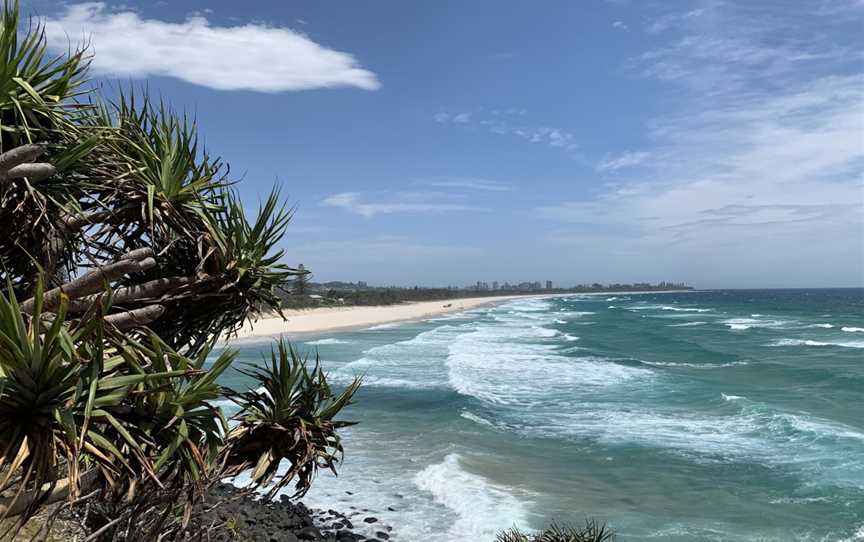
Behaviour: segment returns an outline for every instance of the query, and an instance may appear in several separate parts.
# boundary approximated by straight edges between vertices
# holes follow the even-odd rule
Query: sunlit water
[[[497,530],[511,526],[539,527],[553,520],[578,523],[588,516],[609,522],[624,540],[795,540],[864,541],[864,290],[799,290],[795,291],[713,291],[670,294],[583,296],[520,300],[432,320],[308,338],[298,345],[303,349],[317,349],[334,382],[345,383],[355,374],[365,374],[365,383],[345,417],[362,423],[343,432],[347,454],[339,476],[321,475],[305,501],[311,505],[345,510],[366,508],[394,527],[394,540],[492,541]],[[259,363],[268,340],[236,344],[242,361]],[[239,388],[250,384],[235,373],[222,382]]]

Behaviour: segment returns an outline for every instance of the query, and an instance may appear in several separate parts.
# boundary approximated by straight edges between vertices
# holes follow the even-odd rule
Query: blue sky
[[[864,3],[860,0],[665,1],[605,0],[522,2],[513,1],[359,2],[312,1],[63,3],[27,0],[24,7],[46,18],[50,43],[60,51],[86,35],[95,51],[94,70],[101,81],[142,84],[197,116],[206,146],[229,161],[250,207],[278,181],[298,210],[285,244],[289,263],[304,263],[319,280],[365,280],[371,283],[445,285],[489,281],[553,280],[557,283],[676,280],[702,287],[787,287],[863,285],[864,273]]]

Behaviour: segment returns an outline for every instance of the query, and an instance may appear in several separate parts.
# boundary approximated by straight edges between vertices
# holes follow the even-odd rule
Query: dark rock
[[[320,530],[313,526],[305,527],[301,529],[295,533],[298,539],[314,540],[321,539],[323,536]]]
[[[239,540],[254,542],[369,542],[389,540],[391,527],[380,524],[378,518],[371,516],[363,517],[353,505],[348,514],[332,509],[324,510],[310,509],[301,503],[296,503],[281,495],[278,500],[267,502],[251,497],[236,499],[242,495],[234,486],[222,484],[214,487],[205,497],[192,521],[202,528],[211,525],[216,526],[209,536],[210,542],[235,542]],[[348,517],[353,517],[355,522],[361,520],[367,525],[376,524],[377,535],[373,538],[354,532],[354,524]],[[363,512],[370,513],[370,509],[362,508]]]

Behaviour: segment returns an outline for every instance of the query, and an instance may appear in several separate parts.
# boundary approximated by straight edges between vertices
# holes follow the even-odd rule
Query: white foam
[[[596,312],[590,311],[574,311],[566,310],[568,311],[563,311],[563,315],[560,310],[558,316],[564,316],[579,317],[596,314]]]
[[[668,327],[689,327],[706,325],[709,322],[700,321],[696,321],[694,322],[688,322],[676,324],[669,324]]]
[[[864,525],[862,525],[853,533],[849,537],[841,539],[837,542],[864,542]]]
[[[624,307],[630,310],[655,310],[679,312],[696,312],[701,313],[714,311],[714,309],[707,308],[687,307],[680,307],[664,305],[631,305],[633,306]]]
[[[531,328],[497,325],[493,326],[478,326],[477,331],[456,337],[450,346],[446,363],[450,385],[459,393],[497,404],[527,405],[552,393],[572,394],[572,390],[588,386],[603,387],[622,384],[633,379],[652,377],[652,370],[620,365],[607,358],[589,357],[574,358],[560,355],[554,345],[532,342]]]
[[[538,326],[532,326],[532,330],[536,335],[538,337],[547,338],[554,337],[560,334],[558,330],[546,328]]]
[[[497,532],[515,525],[524,528],[527,524],[528,513],[526,504],[513,495],[513,490],[495,485],[480,476],[468,472],[461,467],[461,457],[457,454],[448,454],[441,463],[431,465],[420,472],[414,478],[414,483],[421,490],[430,492],[435,502],[441,504],[453,512],[456,517],[443,539],[452,540],[492,540]]]
[[[326,339],[321,339],[313,341],[307,342],[304,344],[311,345],[328,345],[339,344],[343,344],[347,341],[335,338],[324,338]]]
[[[722,323],[728,326],[732,330],[746,330],[752,328],[777,328],[789,323],[789,321],[777,320],[762,320],[754,318],[733,318],[722,321]]]
[[[721,397],[726,401],[734,401],[744,399],[744,397],[742,396],[721,393]]]
[[[455,336],[466,332],[469,328],[451,325],[442,325],[420,333],[409,339],[370,348],[364,351],[362,357],[337,367],[328,366],[335,383],[347,383],[357,374],[364,374],[364,384],[373,387],[396,387],[414,389],[430,389],[447,387],[447,375],[442,363],[448,352],[447,347]]]
[[[579,340],[579,338],[578,336],[574,336],[569,334],[565,334],[563,337],[566,341],[570,341],[571,342]]]
[[[825,341],[818,341],[806,339],[780,339],[768,344],[768,346],[774,346],[778,347],[789,346],[831,347],[858,348],[864,348],[864,341],[829,342]]]
[[[841,330],[845,332],[864,332],[864,328],[858,327],[842,327]]]
[[[714,309],[706,308],[677,307],[668,306],[664,306],[660,309],[665,311],[686,312],[696,312],[700,313],[709,312],[713,312]]]
[[[592,435],[602,441],[615,444],[636,443],[665,449],[674,454],[682,454],[700,461],[712,462],[743,458],[768,465],[794,465],[796,469],[808,472],[814,481],[864,487],[864,464],[832,463],[826,461],[839,453],[853,457],[864,451],[864,435],[856,428],[805,414],[784,412],[765,404],[753,402],[742,396],[724,396],[727,403],[738,407],[734,413],[707,414],[674,407],[632,408],[623,405],[598,409],[596,404],[588,403],[576,404],[552,423],[543,420],[549,412],[527,416],[522,431],[545,432],[551,435],[571,434],[584,437]]]
[[[460,414],[461,417],[481,425],[494,428],[495,424],[487,419],[466,410],[463,410]]]
[[[803,327],[812,328],[817,328],[830,329],[834,327],[832,324],[828,323],[816,323],[818,324],[813,324],[805,326]]]
[[[699,363],[677,362],[656,362],[642,361],[642,363],[655,366],[664,367],[684,367],[698,369],[715,369],[728,367],[749,365],[749,362],[745,361],[740,361],[715,364],[717,363]]]
[[[398,322],[386,323],[373,326],[364,329],[368,331],[380,330],[384,330],[396,328],[405,323],[408,323],[403,321],[404,322]]]

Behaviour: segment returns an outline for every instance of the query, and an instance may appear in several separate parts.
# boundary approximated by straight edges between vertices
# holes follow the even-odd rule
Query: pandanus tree
[[[122,93],[108,101],[87,88],[88,53],[84,49],[49,59],[43,30],[37,21],[22,29],[17,2],[5,1],[0,24],[0,346],[0,538],[13,536],[34,517],[47,518],[38,535],[45,536],[55,514],[87,507],[85,526],[93,539],[157,540],[201,536],[194,528],[196,505],[215,482],[247,472],[251,490],[266,488],[269,497],[293,482],[296,496],[306,492],[318,468],[335,469],[343,451],[337,430],[349,424],[335,419],[357,390],[358,380],[339,393],[331,389],[322,370],[280,341],[262,368],[246,369],[253,392],[222,389],[217,380],[236,360],[233,351],[214,352],[215,342],[264,310],[279,310],[280,296],[307,271],[282,264],[285,254],[278,246],[292,216],[276,188],[265,197],[255,217],[248,216],[222,161],[198,144],[195,122],[141,93]],[[221,398],[233,400],[236,412],[229,420],[216,401]]]

